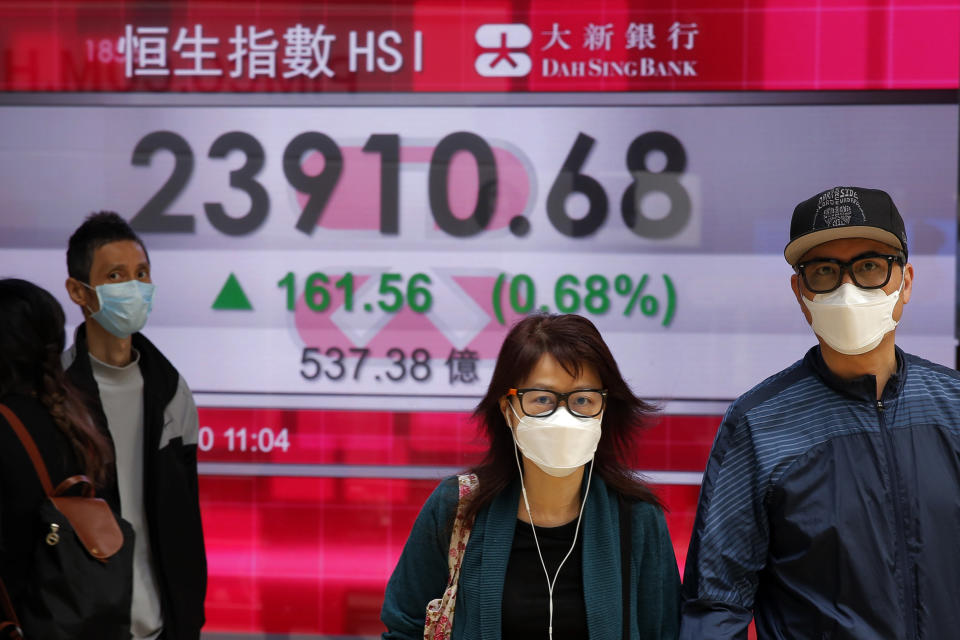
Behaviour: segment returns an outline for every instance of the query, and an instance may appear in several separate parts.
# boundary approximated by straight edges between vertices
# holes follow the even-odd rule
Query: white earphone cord
[[[579,513],[571,547],[560,563],[551,581],[539,544],[533,519],[523,481],[523,475],[515,441],[514,453],[520,475],[522,494],[530,522],[535,544],[547,582],[549,601],[548,635],[549,640],[553,640],[552,633],[553,603],[553,590],[561,568],[572,553],[575,547],[586,500],[589,492],[593,466],[591,461],[586,490]]]

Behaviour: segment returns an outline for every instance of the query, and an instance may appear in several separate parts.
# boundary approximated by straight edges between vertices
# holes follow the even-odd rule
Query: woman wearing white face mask
[[[473,471],[478,484],[458,503],[470,481],[464,476],[448,479],[437,488],[422,509],[387,588],[381,617],[388,629],[383,638],[423,638],[427,603],[443,594],[451,578],[451,564],[458,568],[451,630],[430,633],[429,638],[511,638],[559,640],[566,638],[675,638],[678,631],[680,582],[673,549],[658,500],[627,466],[628,455],[651,407],[635,396],[624,381],[611,354],[595,326],[583,317],[535,315],[520,321],[505,338],[488,390],[474,413],[491,444],[485,458]],[[473,522],[466,544],[456,547],[461,524]],[[449,617],[449,593],[441,617]]]

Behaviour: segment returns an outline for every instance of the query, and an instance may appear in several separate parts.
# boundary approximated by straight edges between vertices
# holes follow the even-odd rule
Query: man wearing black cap
[[[960,636],[960,374],[903,352],[894,345],[896,327],[911,296],[914,270],[907,260],[907,240],[902,219],[889,195],[879,190],[837,186],[797,205],[784,255],[795,271],[790,281],[801,310],[820,342],[800,361],[758,385],[731,405],[718,432],[703,480],[694,530],[685,564],[682,640],[747,639],[747,625],[755,618],[759,639],[942,639]]]

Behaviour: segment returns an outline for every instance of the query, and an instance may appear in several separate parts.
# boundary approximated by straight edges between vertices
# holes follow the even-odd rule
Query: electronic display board
[[[485,448],[468,416],[487,385],[500,342],[513,321],[532,311],[579,312],[598,325],[634,390],[663,408],[633,459],[664,496],[678,560],[683,563],[704,462],[724,408],[735,397],[801,356],[814,341],[789,287],[790,268],[781,257],[794,204],[827,187],[851,184],[887,189],[904,215],[918,279],[897,340],[908,352],[955,367],[959,7],[941,3],[898,3],[881,10],[866,2],[827,9],[814,2],[604,2],[589,13],[572,4],[484,2],[453,8],[442,2],[331,5],[185,2],[167,6],[139,3],[0,3],[0,89],[0,276],[22,276],[49,288],[64,305],[72,329],[82,318],[63,290],[65,240],[88,212],[113,208],[129,219],[148,245],[158,294],[145,332],[184,374],[200,406],[201,492],[210,573],[205,634],[214,639],[284,632],[304,637],[376,635],[383,588],[419,507],[440,478],[476,462]]]

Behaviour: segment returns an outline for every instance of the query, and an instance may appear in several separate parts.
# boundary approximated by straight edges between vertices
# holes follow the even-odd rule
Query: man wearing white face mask
[[[888,193],[872,189],[836,186],[797,205],[784,256],[795,271],[790,281],[800,309],[820,342],[802,360],[758,385],[731,405],[719,430],[706,471],[684,577],[684,606],[681,633],[683,640],[745,639],[750,618],[755,619],[758,639],[937,639],[955,637],[960,624],[960,546],[956,542],[960,498],[960,376],[957,372],[907,354],[895,346],[895,330],[912,293],[915,269],[907,260],[907,239],[902,219]]]
[[[186,382],[160,351],[141,333],[153,304],[154,290],[146,248],[131,227],[117,213],[103,212],[89,216],[70,238],[67,254],[68,277],[66,287],[71,299],[80,307],[86,321],[77,328],[74,345],[63,355],[63,365],[72,382],[94,403],[90,411],[112,446],[114,463],[108,484],[97,492],[133,526],[135,534],[131,617],[131,635],[136,640],[197,640],[205,618],[203,608],[206,586],[206,564],[198,497],[197,472],[198,417],[196,407]]]

